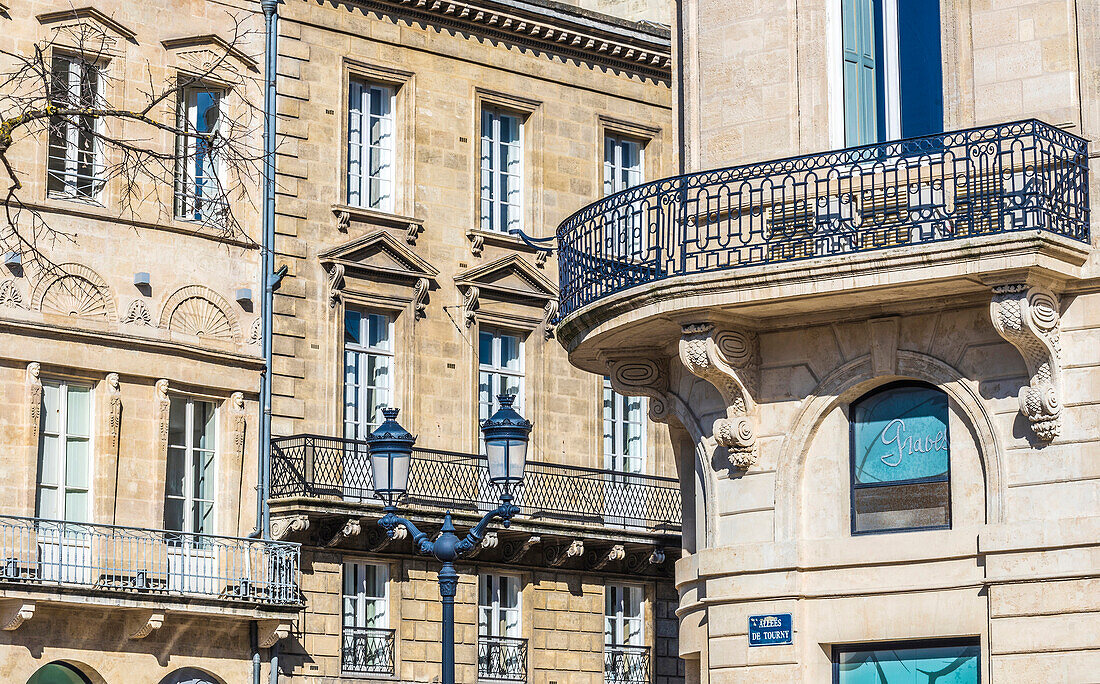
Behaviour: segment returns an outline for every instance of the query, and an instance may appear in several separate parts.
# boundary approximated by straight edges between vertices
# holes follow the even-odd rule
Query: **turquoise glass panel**
[[[949,464],[948,411],[946,395],[937,389],[921,387],[903,387],[878,393],[864,399],[853,407],[854,478],[856,484],[890,483],[924,478],[947,477]]]
[[[979,647],[975,645],[960,646],[940,646],[924,648],[854,651],[840,653],[838,661],[838,684],[979,684]]]

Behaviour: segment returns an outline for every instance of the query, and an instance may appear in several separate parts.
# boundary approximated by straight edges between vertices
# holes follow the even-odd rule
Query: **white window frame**
[[[55,158],[49,140],[51,136],[47,133],[47,190],[48,196],[97,202],[104,186],[104,144],[99,135],[102,131],[102,121],[97,119],[92,123],[93,133],[91,156],[91,176],[86,176],[92,187],[91,192],[82,195],[78,187],[81,177],[79,171],[79,127],[66,124],[63,182],[64,190],[49,190],[49,177],[54,174],[50,169],[50,160]],[[96,75],[95,91],[93,96],[99,105],[104,101],[104,81],[102,68],[96,64],[72,55],[56,53],[51,56],[50,69],[50,83],[53,87],[55,63],[60,59],[66,63],[67,96],[65,106],[81,105],[80,95],[82,84],[88,73],[94,71]],[[50,128],[57,124],[51,119]]]
[[[36,517],[43,518],[41,495],[43,489],[53,490],[55,494],[56,508],[53,516],[47,519],[77,522],[89,522],[91,518],[94,450],[94,391],[90,384],[60,379],[43,380],[43,395],[41,407],[41,426],[39,432],[37,475],[36,482]],[[73,435],[68,432],[69,387],[80,387],[88,391],[88,435]],[[70,439],[84,441],[86,445],[87,460],[85,464],[87,488],[70,487],[68,481],[68,444]],[[43,452],[48,436],[57,439],[56,472],[49,475],[55,482],[45,483],[43,469]],[[70,491],[85,493],[87,510],[83,511],[83,519],[71,520],[66,504],[66,494]],[[46,412],[50,410],[46,398],[46,387],[54,388],[58,391],[57,421],[57,432],[47,431]]]
[[[604,147],[604,195],[610,195],[644,183],[644,168],[645,142],[633,138],[605,132]],[[633,166],[625,166],[622,159],[625,146],[635,146],[637,150],[637,164]],[[637,175],[632,181],[622,181],[623,172]],[[608,152],[611,152],[611,159],[608,158]]]
[[[385,401],[379,406],[393,406],[395,387],[395,361],[394,316],[388,313],[357,307],[347,307],[344,312],[344,324],[341,329],[343,344],[343,408],[344,437],[350,439],[363,439],[382,422],[381,410],[376,415],[365,418],[362,414],[366,407],[366,393],[370,390],[380,393],[385,392]],[[388,347],[374,346],[369,344],[369,333],[364,335],[363,322],[369,320],[372,315],[386,320]],[[369,360],[372,356],[379,362],[384,361],[388,369],[387,378],[390,386],[386,387],[367,384],[364,380],[365,369],[370,367]],[[360,316],[360,343],[356,344],[346,340],[346,329],[348,312],[357,312]],[[349,362],[353,356],[357,359],[358,367],[355,386],[355,404],[349,403]],[[349,409],[354,410],[354,418],[349,418]]]
[[[478,637],[494,637],[521,638],[522,631],[523,605],[522,593],[523,585],[522,578],[517,575],[497,573],[481,573],[478,577]],[[513,609],[501,607],[502,582],[514,582],[516,591],[516,605]],[[514,615],[513,627],[504,634],[498,633],[501,620],[508,612]],[[489,596],[484,595],[487,584]],[[488,618],[485,617],[488,609]]]
[[[614,391],[609,378],[605,376],[603,380],[602,412],[604,464],[605,469],[621,473],[638,474],[645,472],[647,452],[647,403],[645,398],[622,395]],[[638,425],[640,439],[640,453],[636,456],[625,454],[625,448],[628,425]],[[625,414],[623,403],[632,400],[638,402],[638,420],[630,420]],[[637,470],[632,470],[627,467],[626,459],[638,459]],[[609,417],[607,404],[609,393],[612,404],[611,414]],[[610,435],[611,451],[607,450]]]
[[[498,407],[497,395],[501,393],[502,375],[516,380],[519,388],[513,406],[518,413],[523,413],[525,385],[525,340],[522,334],[500,329],[484,327],[479,330],[478,341],[478,410],[479,422],[492,415]],[[519,370],[503,367],[501,337],[510,337],[516,339]],[[482,363],[480,356],[481,335],[492,334],[491,359],[489,363]],[[481,393],[482,377],[487,375],[489,388],[487,400]],[[480,453],[484,453],[483,437],[478,429]]]
[[[645,586],[629,584],[606,584],[605,589],[605,608],[604,612],[605,624],[605,646],[644,646],[646,637],[645,612]],[[627,617],[625,608],[628,594],[637,596],[638,613],[637,617]],[[637,624],[637,630],[632,634],[626,629],[631,622]],[[613,635],[618,634],[617,640]]]
[[[347,110],[347,135],[346,200],[348,205],[372,209],[388,213],[394,213],[396,182],[396,86],[354,77],[349,80]],[[378,173],[373,173],[371,167],[371,150],[377,150],[381,163]],[[377,119],[382,133],[378,144],[368,138]],[[386,111],[375,116],[372,109],[377,97],[378,102],[386,104]],[[372,200],[371,183],[376,182],[380,190],[377,201]]]
[[[524,224],[525,164],[524,150],[526,121],[524,114],[493,106],[483,105],[479,114],[479,158],[480,180],[479,205],[479,225],[482,230],[507,234],[511,229],[522,229]],[[519,174],[508,174],[502,167],[500,151],[501,146],[509,146],[515,150],[518,160]],[[499,197],[499,188],[505,176],[515,176],[518,186],[516,202],[508,202],[506,197]],[[515,120],[518,133],[516,142],[503,143],[501,139],[501,120],[504,116]],[[485,116],[490,117],[490,136],[485,135]],[[513,220],[505,220],[504,207]]]
[[[169,495],[165,490],[165,528],[185,535],[203,534],[210,535],[215,533],[217,521],[217,494],[219,462],[218,441],[220,437],[219,423],[220,409],[217,403],[211,399],[182,394],[175,394],[170,397],[170,401],[185,401],[184,418],[184,444],[173,444],[169,441],[166,459],[172,459],[173,448],[183,449],[184,473],[183,496]],[[213,425],[212,448],[201,448],[194,444],[195,403],[209,404],[213,408],[212,421]],[[204,499],[195,496],[195,457],[199,455],[209,454],[211,462],[212,498]],[[167,525],[167,503],[169,499],[183,499],[183,518],[180,530],[172,530]],[[194,507],[201,502],[210,504],[209,529],[196,530],[194,523]],[[169,422],[171,419],[171,412],[169,408]]]
[[[343,563],[341,622],[342,627],[379,629],[388,629],[390,625],[390,568],[387,564],[348,560]],[[368,568],[373,568],[380,576],[382,596],[369,595],[366,580]],[[371,619],[367,617],[367,608],[370,603],[382,605],[381,617],[375,616],[372,623],[368,624]],[[349,613],[349,602],[355,605]],[[356,585],[351,587],[352,593],[349,593],[349,583]]]
[[[177,139],[177,148],[179,156],[176,181],[176,217],[182,220],[223,222],[228,211],[228,204],[225,189],[227,183],[224,155],[207,152],[213,163],[206,165],[213,169],[213,177],[199,178],[195,168],[199,152],[199,140],[192,136],[180,135]],[[227,91],[223,88],[199,84],[184,87],[181,93],[178,115],[179,127],[189,131],[198,131],[198,111],[197,98],[199,93],[215,93],[218,116],[215,134],[225,135],[226,124],[225,105]],[[213,212],[206,210],[210,206],[215,207]]]

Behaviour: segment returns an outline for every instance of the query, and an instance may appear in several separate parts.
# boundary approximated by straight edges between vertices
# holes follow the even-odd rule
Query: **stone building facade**
[[[240,230],[220,230],[199,218],[192,186],[179,175],[177,189],[188,198],[189,211],[173,200],[173,179],[140,179],[134,195],[123,188],[118,148],[91,143],[85,148],[74,126],[59,141],[19,132],[7,153],[23,184],[12,210],[24,236],[38,235],[37,247],[14,244],[6,228],[0,287],[0,429],[4,446],[4,475],[0,484],[0,680],[7,682],[245,682],[252,676],[251,628],[262,648],[287,635],[298,612],[296,546],[246,538],[256,525],[257,390],[262,364],[258,340],[258,178],[227,178]],[[148,92],[197,74],[210,78],[152,109],[151,118],[171,124],[201,97],[216,98],[225,112],[237,115],[260,94],[263,19],[254,3],[191,3],[185,18],[172,2],[46,2],[5,4],[0,19],[5,49],[28,57],[44,47],[44,63],[68,93],[97,91],[103,105],[136,112],[149,105]],[[97,131],[131,137],[168,156],[178,143],[168,131],[154,132],[132,121],[105,119]],[[5,54],[0,70],[12,74],[14,60]],[[235,39],[226,29],[238,21],[243,33]]]
[[[1100,454],[1097,255],[1100,16],[1094,2],[866,2],[734,3],[693,0],[681,5],[682,89],[677,107],[684,136],[685,178],[661,181],[591,205],[559,226],[562,319],[555,332],[576,366],[597,373],[611,366],[612,382],[650,397],[650,415],[667,423],[684,487],[684,556],[677,564],[679,644],[690,682],[797,681],[1081,682],[1094,680],[1100,653],[1096,531],[1100,516],[1095,464]],[[645,226],[624,251],[607,248],[639,213]]]
[[[275,298],[271,508],[275,536],[302,543],[304,611],[280,660],[286,681],[312,683],[363,680],[426,682],[439,677],[441,618],[435,560],[415,556],[409,537],[388,540],[377,526],[382,504],[370,494],[363,439],[379,423],[382,404],[400,408],[399,422],[418,437],[405,515],[433,533],[450,509],[461,532],[495,505],[479,450],[479,419],[487,417],[497,392],[516,392],[520,412],[534,423],[521,515],[458,565],[456,652],[458,681],[567,682],[676,682],[683,678],[675,640],[673,565],[679,551],[679,489],[662,425],[645,425],[643,399],[614,395],[601,376],[573,369],[552,336],[557,296],[557,261],[508,232],[518,228],[535,238],[548,236],[567,213],[615,188],[673,172],[673,132],[670,35],[667,28],[555,3],[295,2],[280,6],[277,263],[290,269]]]

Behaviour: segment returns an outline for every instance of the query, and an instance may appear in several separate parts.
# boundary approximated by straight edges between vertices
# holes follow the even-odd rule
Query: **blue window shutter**
[[[877,98],[878,66],[876,56],[876,41],[874,0],[843,0],[842,9],[843,78],[845,118],[845,145],[854,146],[878,141]]]

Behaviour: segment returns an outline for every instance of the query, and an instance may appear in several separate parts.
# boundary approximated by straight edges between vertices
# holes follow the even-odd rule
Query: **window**
[[[526,682],[527,657],[527,641],[519,637],[521,630],[520,580],[516,576],[483,574],[479,576],[478,645],[478,674],[480,680],[509,681]]]
[[[216,411],[214,403],[176,395],[170,399],[164,523],[165,530],[199,534],[213,534],[214,497],[216,483],[214,468],[216,452]]]
[[[607,135],[605,139],[604,172],[604,194],[608,195],[625,190],[640,184],[643,180],[642,173],[642,146],[639,142]]]
[[[618,394],[613,390],[609,379],[605,375],[603,383],[603,431],[605,468],[615,471],[631,473],[640,473],[644,472],[645,444],[644,399],[640,397],[629,397]]]
[[[642,587],[626,585],[608,585],[605,590],[605,645],[626,645],[641,646],[644,642],[643,626],[644,622],[642,609],[644,592]]]
[[[498,331],[482,329],[479,334],[479,420],[482,421],[490,417],[497,409],[497,396],[501,394],[511,394],[516,396],[514,408],[522,414],[523,398],[523,367],[522,362],[523,344],[520,337]],[[482,443],[481,452],[485,451]]]
[[[944,528],[950,526],[950,505],[948,407],[946,394],[934,387],[914,384],[888,386],[865,396],[851,406],[852,532],[857,533]]]
[[[939,0],[843,0],[841,6],[845,127],[845,145],[854,146],[894,139],[936,134],[943,131],[943,98]]]
[[[91,388],[65,381],[43,381],[43,402],[41,414],[36,505],[36,517],[77,522],[90,521],[91,434],[92,416]]]
[[[978,684],[980,647],[977,640],[962,641],[890,643],[834,647],[833,684],[877,684],[884,682],[903,684]]]
[[[392,213],[394,204],[394,110],[395,90],[390,87],[352,80],[349,86],[347,200],[349,205],[374,209]]]
[[[363,439],[382,422],[381,409],[391,405],[393,388],[393,322],[391,317],[383,314],[365,312],[348,308],[345,314],[345,330],[344,334],[345,368],[344,393],[345,397],[344,428],[345,437],[351,439]]]
[[[480,191],[481,213],[481,230],[507,232],[521,227],[522,191],[522,122],[519,116],[487,108],[481,111],[481,186]]]
[[[47,192],[52,195],[96,199],[103,185],[101,141],[97,137],[99,125],[95,116],[79,115],[49,117]],[[102,105],[102,82],[98,67],[75,57],[56,55],[51,61],[51,84],[49,98],[52,106],[69,109],[86,109]]]
[[[342,668],[344,672],[388,674],[393,674],[393,631],[389,629],[388,600],[388,566],[356,562],[344,562]]]
[[[222,160],[209,140],[199,136],[208,136],[220,133],[222,127],[221,112],[224,94],[221,90],[204,87],[189,87],[184,89],[180,100],[179,127],[193,135],[180,135],[177,140],[177,151],[179,162],[177,177],[176,202],[177,217],[188,220],[220,222],[224,220],[228,207],[224,192],[225,180]]]

